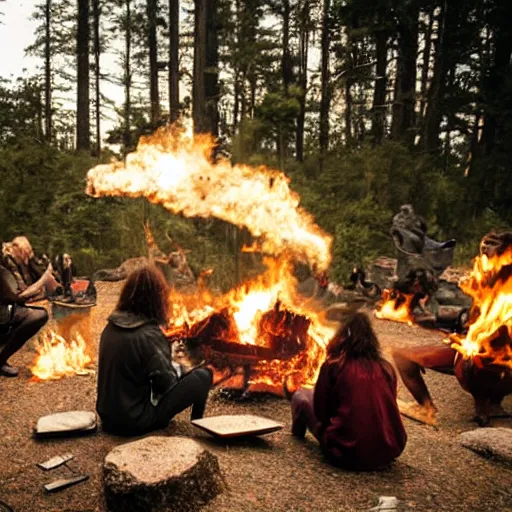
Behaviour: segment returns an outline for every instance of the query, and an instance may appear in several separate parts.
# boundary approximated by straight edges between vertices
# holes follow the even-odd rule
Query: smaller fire
[[[395,290],[385,289],[382,294],[382,299],[375,311],[375,316],[380,319],[392,320],[397,322],[406,323],[411,326],[414,324],[414,319],[411,310],[411,304],[414,296],[411,294],[404,294]]]
[[[85,375],[89,373],[87,366],[91,364],[92,360],[86,351],[86,342],[79,332],[76,333],[69,343],[61,336],[51,329],[47,329],[46,331],[42,332],[39,338],[39,343],[37,348],[38,354],[31,369],[32,374],[39,380],[58,380],[65,376],[76,375]]]

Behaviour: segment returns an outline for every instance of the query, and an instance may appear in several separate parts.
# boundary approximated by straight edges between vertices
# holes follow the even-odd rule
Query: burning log
[[[185,340],[186,350],[193,365],[205,360],[221,372],[229,371],[217,384],[223,384],[223,387],[232,387],[246,391],[250,385],[258,383],[260,388],[271,388],[273,393],[283,394],[283,384],[290,373],[296,374],[292,380],[294,388],[305,380],[299,377],[300,369],[305,369],[312,342],[308,334],[311,322],[306,316],[294,313],[282,308],[282,304],[278,300],[272,309],[262,314],[259,320],[257,344],[240,342],[233,315],[226,309],[214,313],[187,329],[179,331],[169,331],[168,336],[171,342],[176,342],[181,339]]]

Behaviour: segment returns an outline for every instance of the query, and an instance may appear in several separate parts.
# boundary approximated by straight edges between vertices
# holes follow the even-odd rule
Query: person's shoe
[[[0,366],[0,375],[7,377],[14,377],[18,376],[20,370],[16,367],[12,366],[7,363],[3,364],[5,365]]]
[[[307,429],[307,425],[304,423],[300,421],[295,421],[297,422],[292,422],[292,426],[291,430],[292,436],[297,438],[300,439],[304,439],[306,434]]]
[[[481,427],[489,427],[491,423],[489,415],[485,414],[479,414],[481,415],[477,415],[472,419]]]

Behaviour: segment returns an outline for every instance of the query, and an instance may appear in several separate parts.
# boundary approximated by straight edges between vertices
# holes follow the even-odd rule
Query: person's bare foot
[[[433,426],[438,426],[437,413],[437,408],[432,404],[427,404],[421,405],[415,402],[405,402],[398,399],[397,402],[400,412],[405,416],[425,424]]]

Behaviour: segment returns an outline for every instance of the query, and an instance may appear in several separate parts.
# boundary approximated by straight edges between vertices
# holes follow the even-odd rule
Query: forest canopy
[[[334,236],[332,278],[344,283],[352,265],[364,265],[380,254],[394,255],[388,228],[400,205],[408,202],[426,219],[430,235],[438,240],[457,238],[458,263],[468,263],[477,252],[478,242],[487,231],[512,226],[512,190],[510,183],[512,156],[512,3],[508,0],[380,0],[370,3],[363,0],[172,0],[165,2],[154,0],[43,0],[33,8],[37,29],[27,53],[38,58],[41,67],[13,81],[0,80],[0,225],[2,241],[25,233],[39,252],[71,251],[81,275],[145,253],[144,222],[149,221],[155,237],[164,250],[172,249],[170,238],[185,248],[194,271],[215,266],[214,285],[229,288],[252,268],[253,260],[239,251],[250,238],[247,232],[213,219],[185,219],[141,200],[114,198],[93,199],[84,193],[86,171],[98,163],[134,150],[139,136],[168,123],[192,119],[195,132],[210,132],[219,139],[218,152],[236,163],[261,164],[287,173],[303,207],[312,213],[320,226]],[[107,94],[114,85],[119,94],[115,99]],[[9,22],[4,15],[2,31]]]

